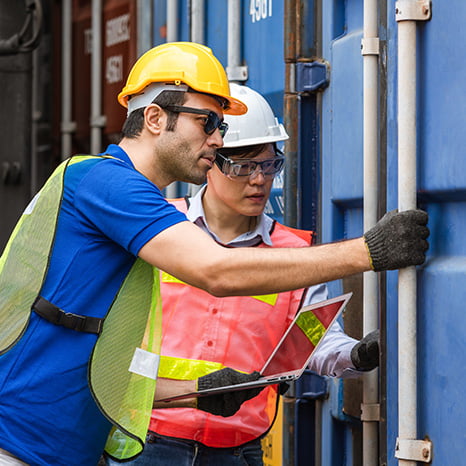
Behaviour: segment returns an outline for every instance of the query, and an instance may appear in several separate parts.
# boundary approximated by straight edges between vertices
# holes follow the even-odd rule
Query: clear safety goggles
[[[285,157],[281,152],[277,150],[277,155],[273,158],[262,160],[261,161],[253,159],[243,159],[233,160],[224,156],[218,152],[216,154],[215,163],[224,175],[225,175],[231,179],[237,179],[246,181],[247,179],[251,180],[258,176],[261,172],[265,178],[274,178],[283,168],[285,161]]]
[[[175,113],[187,113],[203,115],[207,116],[207,117],[204,123],[204,130],[207,135],[212,135],[217,128],[218,128],[223,139],[228,129],[228,124],[221,119],[215,112],[206,110],[183,106],[173,105],[168,105],[163,108]]]

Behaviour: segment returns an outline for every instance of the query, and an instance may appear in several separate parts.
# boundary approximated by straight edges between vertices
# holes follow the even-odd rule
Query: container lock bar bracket
[[[379,55],[379,49],[380,51],[379,42],[379,38],[375,37],[373,38],[363,38],[361,41],[361,53],[363,56],[368,55]]]
[[[296,63],[295,74],[295,85],[297,93],[314,92],[321,91],[327,87],[330,81],[330,68],[328,63],[324,61],[319,61],[304,62],[300,62]]]
[[[376,403],[364,403],[362,404],[361,405],[361,420],[364,421],[373,421],[377,422],[380,421],[380,404]]]
[[[101,128],[105,127],[106,123],[106,116],[104,115],[98,115],[90,118],[90,126],[93,128]]]
[[[426,21],[431,19],[431,0],[418,0],[414,1],[406,0],[398,0],[395,5],[396,21]]]
[[[226,70],[229,82],[230,81],[236,82],[234,81],[242,82],[246,81],[248,78],[248,67],[246,66],[227,66]]]
[[[395,452],[395,457],[402,460],[415,461],[426,463],[430,463],[432,460],[432,442],[429,440],[423,440],[403,439],[397,438]]]

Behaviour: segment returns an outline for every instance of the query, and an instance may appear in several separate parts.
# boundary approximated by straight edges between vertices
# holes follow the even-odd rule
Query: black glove
[[[197,404],[197,408],[215,415],[219,415],[225,417],[231,416],[237,412],[241,407],[242,403],[258,395],[264,387],[260,387],[252,389],[233,391],[215,395],[210,395],[198,398]],[[260,372],[255,372],[248,374],[238,372],[228,367],[223,369],[206,375],[198,379],[198,390],[218,387],[235,384],[256,380],[260,377]]]
[[[286,382],[281,382],[278,386],[278,392],[280,395],[284,395],[289,389],[291,385],[290,383]]]
[[[413,265],[421,265],[425,260],[425,254],[428,248],[428,243],[426,240],[429,235],[429,230],[427,226],[428,214],[421,210],[410,210],[398,213],[397,211],[388,212],[375,226],[364,234],[364,238],[368,248],[371,261],[371,265],[374,271],[393,270]]]
[[[353,347],[351,351],[351,359],[356,369],[363,371],[369,371],[379,366],[379,343],[380,335],[379,330],[374,330],[368,334]]]

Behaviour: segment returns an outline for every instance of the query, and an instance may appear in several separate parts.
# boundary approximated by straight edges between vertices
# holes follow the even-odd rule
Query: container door
[[[466,249],[463,233],[466,221],[466,159],[464,155],[466,144],[465,84],[466,80],[466,62],[460,44],[465,42],[464,19],[466,15],[466,3],[461,0],[453,0],[444,8],[437,8],[439,2],[432,2],[432,17],[430,21],[418,23],[417,144],[417,165],[418,205],[429,212],[430,242],[429,258],[425,265],[418,269],[417,346],[418,378],[417,382],[418,404],[418,439],[430,438],[433,444],[433,465],[455,465],[464,463],[466,421],[464,413],[464,388],[466,384],[466,375],[463,369],[466,351],[465,285]],[[387,337],[387,421],[388,425],[387,460],[390,465],[397,465],[394,453],[398,427],[397,397],[397,324],[397,273],[388,273]],[[388,63],[388,115],[387,127],[388,183],[388,209],[397,206],[397,142],[396,123],[397,93],[396,81],[397,39],[395,15],[395,1],[390,1],[386,7],[389,24]]]
[[[356,237],[362,235],[363,215],[363,78],[363,65],[360,46],[362,37],[363,15],[363,0],[354,0],[345,2],[332,2],[322,1],[322,39],[323,57],[330,65],[331,72],[329,86],[322,94],[322,201],[321,214],[323,243]],[[323,406],[322,437],[322,465],[362,464],[361,453],[361,426],[359,422],[361,397],[361,382],[334,379],[329,382],[330,396]],[[361,338],[362,274],[328,284],[331,296],[352,290],[354,294],[345,313],[343,325],[346,332],[356,338]]]
[[[2,219],[0,231],[0,252],[4,248],[13,229],[23,210],[31,198],[30,186],[31,156],[31,134],[32,108],[31,103],[32,75],[31,71],[32,63],[32,53],[17,53],[9,55],[0,56],[0,96],[2,104],[2,111],[0,117],[0,122],[3,132],[3,143],[0,147],[0,203]],[[27,20],[24,3],[16,0],[2,1],[0,7],[0,40],[5,42],[15,35],[19,35]]]

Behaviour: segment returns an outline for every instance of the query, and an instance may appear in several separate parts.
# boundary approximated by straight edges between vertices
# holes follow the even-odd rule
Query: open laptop
[[[243,383],[212,388],[161,399],[155,401],[169,401],[216,394],[232,391],[241,390],[296,380],[300,377],[308,365],[314,351],[319,345],[330,327],[342,312],[353,293],[348,293],[340,296],[306,306],[301,308],[264,365],[261,370],[259,379]]]

